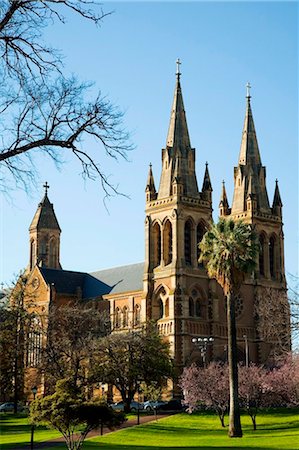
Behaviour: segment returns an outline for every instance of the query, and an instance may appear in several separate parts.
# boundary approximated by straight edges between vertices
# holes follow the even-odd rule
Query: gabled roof
[[[75,295],[78,293],[78,288],[80,288],[82,292],[82,298],[85,299],[89,298],[98,297],[110,291],[110,287],[109,286],[87,273],[71,271],[56,269],[51,269],[42,267],[38,267],[45,281],[49,285],[54,285],[56,292],[59,293]]]
[[[105,294],[111,293],[110,294],[125,292],[143,290],[143,284],[144,262],[134,264],[107,269],[91,273],[90,275],[110,287],[110,291]]]
[[[144,262],[97,271],[98,272],[88,273],[40,267],[39,268],[41,274],[48,285],[54,285],[56,292],[62,294],[67,294],[76,295],[79,287],[82,292],[82,298],[86,299],[103,296],[103,295],[133,291],[138,291],[143,289],[143,280]]]

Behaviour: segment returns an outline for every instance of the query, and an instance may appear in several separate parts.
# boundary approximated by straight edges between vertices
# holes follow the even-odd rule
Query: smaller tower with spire
[[[226,216],[230,214],[230,210],[225,187],[225,182],[223,179],[222,184],[222,189],[221,196],[219,204],[219,211],[220,217]]]
[[[212,203],[212,191],[213,191],[209,173],[208,166],[208,162],[206,162],[205,166],[205,170],[202,188],[202,198],[207,201],[211,203]]]
[[[37,265],[43,266],[48,268],[61,269],[60,260],[60,237],[61,231],[54,211],[53,204],[49,202],[48,193],[49,186],[47,182],[43,186],[45,189],[45,193],[43,198],[39,205],[29,228],[30,253],[29,270],[31,270]]]
[[[157,195],[155,186],[154,179],[152,171],[152,164],[150,163],[149,167],[149,171],[147,181],[145,192],[146,192],[146,202],[148,202],[156,199]]]

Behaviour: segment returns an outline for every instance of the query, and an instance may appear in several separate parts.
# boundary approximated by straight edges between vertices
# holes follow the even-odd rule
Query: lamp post
[[[208,345],[212,345],[214,338],[212,337],[199,337],[197,338],[192,338],[192,343],[197,346],[200,350],[201,355],[203,363],[203,366],[206,367],[206,357],[207,349]]]
[[[31,429],[31,444],[30,449],[33,450],[34,446],[34,428],[35,428],[34,424],[32,424]],[[33,400],[35,400],[37,392],[37,387],[35,386],[31,389],[33,396]]]
[[[101,386],[101,395],[102,401],[104,401],[105,389],[105,383],[102,383]],[[101,421],[100,435],[102,436],[103,434],[103,418]]]

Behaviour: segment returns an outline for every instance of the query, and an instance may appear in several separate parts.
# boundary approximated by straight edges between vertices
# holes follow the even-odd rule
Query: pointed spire
[[[47,192],[48,192],[49,186],[47,182],[42,186],[45,188],[45,192],[44,196],[42,200],[38,205],[38,207],[30,226],[28,230],[45,228],[46,229],[56,229],[61,231],[54,211],[53,204],[49,200]]]
[[[181,72],[180,71],[180,67],[181,63],[178,58],[177,63],[176,80],[177,78],[175,89],[170,121],[167,138],[167,147],[180,147],[181,149],[190,148],[191,147],[184,106],[180,81]]]
[[[246,100],[247,98],[246,106],[246,110],[244,124],[243,128],[241,145],[239,159],[239,164],[244,165],[250,164],[253,166],[261,166],[261,161],[254,123],[251,107],[250,101],[251,97],[250,92],[250,83],[246,84],[247,91]]]
[[[283,206],[279,190],[278,184],[278,180],[276,178],[275,183],[275,189],[272,207],[272,212],[277,216],[281,217],[282,215],[282,206]]]
[[[205,172],[203,182],[202,188],[202,192],[207,191],[212,191],[212,187],[209,173],[208,166],[208,162],[206,162],[205,166]]]
[[[149,167],[149,171],[147,180],[146,189],[146,201],[150,201],[156,198],[156,191],[153,174],[152,169],[152,164],[150,163]]]
[[[225,181],[223,179],[222,184],[222,190],[219,205],[220,212],[220,216],[225,216],[229,214],[230,213],[228,200],[227,197],[225,185]]]

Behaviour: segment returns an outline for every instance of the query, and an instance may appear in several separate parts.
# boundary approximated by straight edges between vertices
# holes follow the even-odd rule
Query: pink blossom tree
[[[212,409],[218,414],[222,427],[225,427],[224,420],[225,413],[227,412],[229,403],[229,387],[228,366],[213,361],[207,368],[201,368],[193,364],[189,367],[185,368],[180,379],[180,386],[183,390],[185,403],[188,405],[188,412],[192,412],[203,406]]]
[[[289,356],[275,368],[268,373],[266,380],[265,387],[267,394],[267,406],[281,406],[290,407],[299,405],[299,354],[287,355]]]
[[[253,425],[253,429],[256,430],[256,417],[260,408],[262,407],[265,402],[266,393],[267,389],[267,371],[262,367],[252,364],[248,367],[241,365],[239,367],[239,395],[243,406],[251,418]]]

